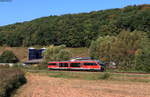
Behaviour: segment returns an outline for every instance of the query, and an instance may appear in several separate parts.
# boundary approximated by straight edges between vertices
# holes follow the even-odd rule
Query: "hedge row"
[[[21,70],[17,69],[3,69],[5,68],[2,69],[1,67],[0,72],[0,97],[10,97],[10,95],[13,91],[14,90],[16,89],[23,84],[26,83],[26,79],[23,72]]]

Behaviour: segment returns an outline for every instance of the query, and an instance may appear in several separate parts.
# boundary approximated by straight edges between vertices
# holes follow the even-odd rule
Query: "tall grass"
[[[2,68],[4,69],[0,68],[0,97],[10,97],[11,94],[14,89],[18,88],[18,87],[26,82],[26,79],[23,72],[19,69],[16,69],[12,68],[14,69],[10,68],[8,69]]]

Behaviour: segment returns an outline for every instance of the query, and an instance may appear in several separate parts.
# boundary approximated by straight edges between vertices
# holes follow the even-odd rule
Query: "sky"
[[[100,10],[115,8],[122,8],[129,5],[149,4],[150,4],[150,0],[0,0],[0,26],[2,26],[15,23],[17,22],[21,22],[28,21],[38,18],[53,15],[60,15],[74,13],[88,12]]]

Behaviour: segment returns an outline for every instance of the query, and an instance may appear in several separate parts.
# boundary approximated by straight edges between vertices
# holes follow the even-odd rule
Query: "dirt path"
[[[17,94],[13,97],[150,97],[150,83],[142,83],[126,82],[122,83],[124,82],[100,81],[94,81],[84,80],[70,79],[56,78],[52,78],[47,76],[43,76],[35,74],[31,74],[27,77],[28,79],[28,83],[20,88],[17,92]]]

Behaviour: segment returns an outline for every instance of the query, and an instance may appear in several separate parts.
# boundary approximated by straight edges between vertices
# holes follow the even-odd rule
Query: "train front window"
[[[80,67],[80,63],[72,63],[71,62],[70,67]]]
[[[48,63],[48,65],[52,66],[56,66],[58,64],[54,63]]]
[[[68,67],[68,63],[59,63],[59,67]]]
[[[89,66],[98,65],[96,63],[84,63],[85,66]]]

